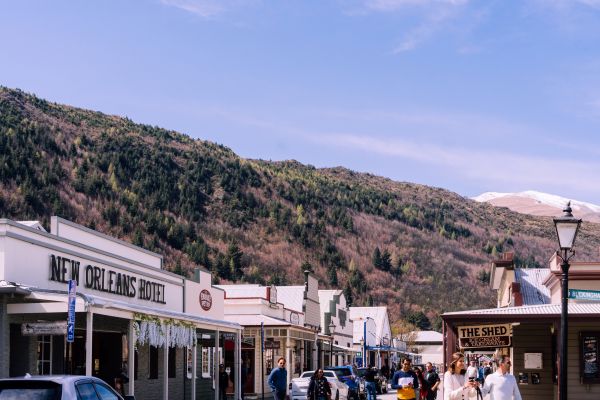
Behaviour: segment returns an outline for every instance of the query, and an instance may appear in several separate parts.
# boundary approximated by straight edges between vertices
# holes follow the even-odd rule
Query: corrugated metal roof
[[[414,335],[414,339],[411,341],[416,342],[440,342],[440,344],[443,340],[443,336],[441,333],[434,331],[414,331],[410,333],[410,335]]]
[[[516,282],[520,283],[520,287],[523,298],[523,305],[533,305],[550,304],[550,291],[543,283],[544,281],[550,273],[550,268],[531,268],[527,269],[521,268],[515,268],[515,276]]]
[[[444,313],[443,316],[474,315],[509,315],[554,315],[559,316],[561,313],[561,304],[545,304],[539,305],[513,307],[472,310],[455,312]],[[568,313],[573,315],[582,314],[600,314],[600,303],[568,303]]]
[[[267,294],[267,290],[265,286],[263,286],[252,284],[242,284],[238,285],[215,285],[215,287],[219,288],[225,291],[226,295],[226,298],[232,299],[233,298],[262,298],[266,299]]]

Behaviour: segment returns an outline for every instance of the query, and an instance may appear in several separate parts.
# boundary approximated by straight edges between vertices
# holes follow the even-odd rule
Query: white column
[[[220,361],[219,357],[220,331],[216,329],[215,334],[215,340],[214,353],[212,369],[213,371],[213,378],[214,386],[215,400],[219,400],[219,370],[218,368]]]
[[[165,327],[165,342],[163,348],[163,400],[168,400],[169,397],[168,392],[168,362],[169,356],[169,330]]]
[[[92,349],[93,345],[92,341],[93,335],[93,313],[91,307],[89,307],[87,312],[86,319],[86,340],[85,345],[86,355],[85,370],[87,376],[92,376],[92,361],[93,363],[92,356],[93,358]]]
[[[128,386],[128,395],[134,395],[135,367],[135,343],[137,339],[135,332],[134,324],[136,324],[135,320],[130,320],[129,324],[128,347],[128,375],[129,379]]]
[[[241,352],[241,330],[236,331],[235,352],[234,362],[235,368],[234,391],[234,399],[236,400],[241,399],[241,359],[242,361]]]
[[[191,394],[191,399],[194,400],[196,399],[196,386],[197,364],[197,343],[194,343],[192,350],[193,363],[192,364],[192,378],[191,383],[192,387]]]

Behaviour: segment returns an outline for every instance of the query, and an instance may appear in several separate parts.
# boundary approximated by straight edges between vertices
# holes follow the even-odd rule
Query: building
[[[196,282],[164,270],[162,256],[57,217],[52,217],[50,234],[37,223],[22,224],[6,219],[0,219],[0,355],[0,377],[21,376],[25,374],[82,374],[100,377],[124,393],[146,399],[193,398],[209,399],[218,397],[218,364],[224,362],[230,373],[229,391],[236,399],[241,391],[239,386],[241,325],[223,320],[224,292],[211,285],[211,274],[200,269],[196,273]]]
[[[264,392],[269,399],[272,393],[267,384],[268,375],[275,366],[278,358],[283,357],[287,359],[288,383],[294,377],[298,377],[304,370],[311,370],[322,364],[322,343],[319,339],[320,323],[320,313],[318,291],[318,279],[308,272],[305,276],[305,284],[296,286],[265,286],[249,284],[233,285],[219,285],[225,292],[225,320],[242,325],[244,329],[242,340],[241,355],[242,361],[248,370],[247,379],[244,383],[245,393],[258,396]],[[264,347],[260,346],[264,341]]]
[[[444,353],[446,362],[454,351],[493,352],[497,355],[509,355],[512,360],[512,373],[517,377],[521,393],[526,399],[558,399],[557,381],[559,373],[561,302],[561,272],[559,260],[555,253],[549,261],[549,268],[535,269],[515,269],[511,254],[505,254],[502,259],[492,262],[490,285],[497,293],[497,308],[448,313],[443,315]],[[596,399],[600,397],[600,303],[600,262],[581,262],[571,261],[569,276],[569,287],[573,296],[568,303],[568,369],[567,374],[569,398],[586,399]]]
[[[350,307],[350,318],[353,322],[353,345],[358,354],[359,351],[362,356],[356,358],[356,364],[360,366],[374,366],[379,368],[384,365],[392,366],[390,357],[395,350],[391,346],[391,340],[392,336],[387,309],[384,305],[379,307]]]
[[[414,363],[419,364],[430,362],[437,367],[443,366],[443,336],[441,333],[434,331],[413,331],[407,335],[410,339],[408,348],[414,361]]]
[[[323,365],[330,365],[334,366],[351,364],[356,355],[356,351],[353,347],[353,324],[350,318],[350,313],[347,305],[345,296],[342,290],[319,290],[319,298],[321,313],[320,325],[321,327],[321,333],[330,343],[329,349],[324,349],[324,361]],[[328,353],[332,353],[331,357]]]

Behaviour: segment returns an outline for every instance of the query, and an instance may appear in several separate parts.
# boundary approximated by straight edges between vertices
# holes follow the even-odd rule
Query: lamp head
[[[570,206],[570,200],[563,211],[565,213],[561,216],[553,219],[558,237],[560,249],[563,250],[571,250],[574,244],[582,220],[575,218],[572,214],[572,210]]]

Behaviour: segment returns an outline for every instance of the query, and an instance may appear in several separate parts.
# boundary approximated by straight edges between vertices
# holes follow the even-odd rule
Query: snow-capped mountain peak
[[[559,196],[541,192],[530,190],[516,193],[487,192],[473,198],[473,200],[480,202],[487,202],[497,206],[506,207],[514,211],[527,214],[545,216],[555,216],[559,215],[570,200],[574,215],[588,221],[595,222],[600,222],[600,206],[595,204],[569,199]]]

